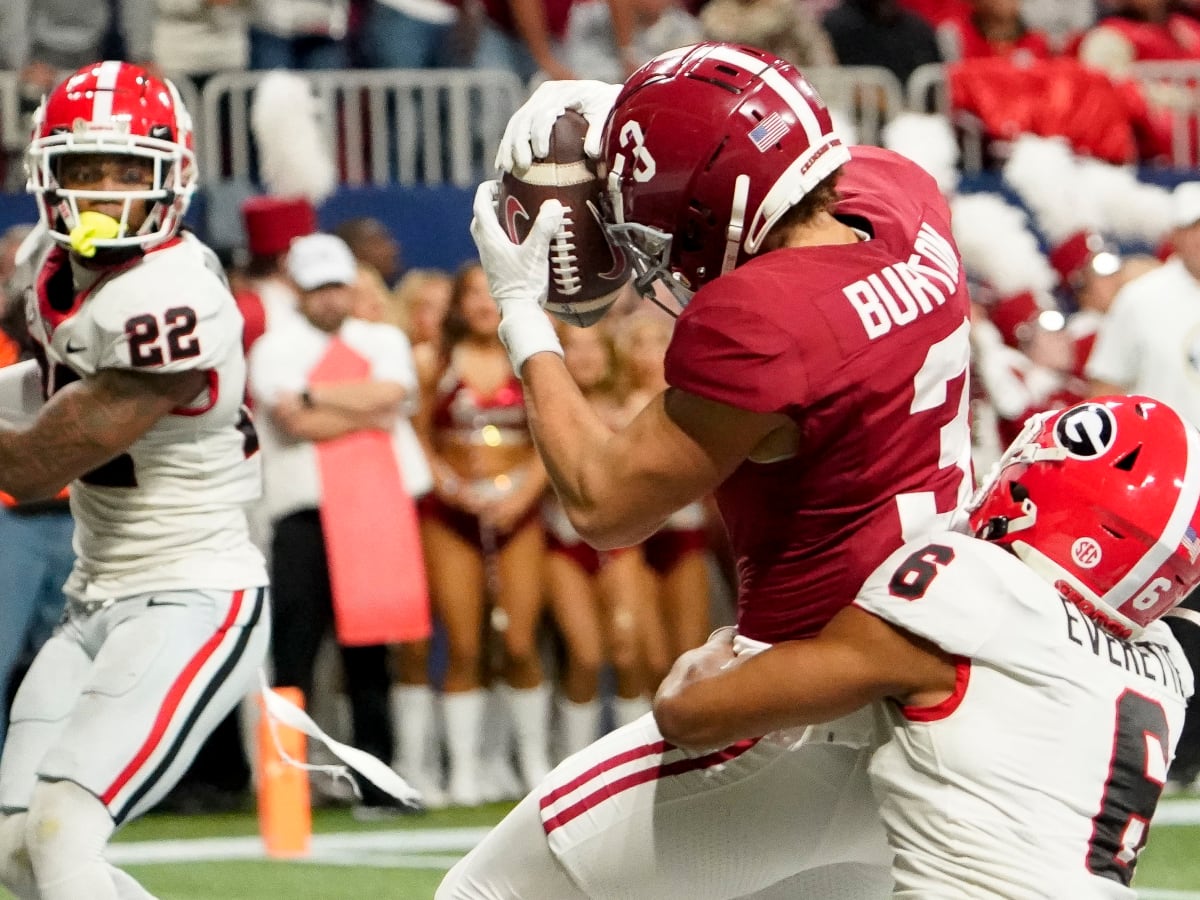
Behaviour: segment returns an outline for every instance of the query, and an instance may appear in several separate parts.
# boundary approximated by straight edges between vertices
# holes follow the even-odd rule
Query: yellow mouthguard
[[[120,230],[120,223],[110,216],[93,211],[80,212],[78,224],[69,233],[69,240],[72,248],[78,255],[89,258],[95,255],[97,249],[95,240],[108,240],[118,237]]]

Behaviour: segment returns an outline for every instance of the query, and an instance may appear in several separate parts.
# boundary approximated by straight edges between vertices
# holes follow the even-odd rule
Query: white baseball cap
[[[1194,181],[1180,183],[1174,190],[1172,196],[1172,225],[1177,228],[1185,228],[1200,222],[1200,182]]]
[[[357,275],[357,263],[347,243],[333,234],[317,233],[297,238],[291,243],[286,260],[286,271],[301,289],[307,291],[331,284],[350,285],[355,282]]]

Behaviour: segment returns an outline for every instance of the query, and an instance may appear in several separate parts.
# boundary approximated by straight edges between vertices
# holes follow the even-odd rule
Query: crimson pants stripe
[[[234,646],[220,667],[209,680],[202,694],[189,713],[157,767],[145,778],[140,786],[113,816],[115,824],[120,825],[136,805],[159,781],[173,762],[201,715],[242,657],[253,630],[262,615],[266,590],[260,587],[256,593],[254,610],[247,624],[243,627]],[[229,613],[219,629],[191,660],[172,686],[152,728],[151,733],[133,760],[101,798],[107,805],[125,788],[159,744],[188,689],[203,666],[212,656],[237,618],[242,606],[245,591],[237,591]]]
[[[543,826],[547,835],[607,800],[626,790],[648,782],[722,764],[737,758],[755,746],[760,739],[756,738],[738,742],[723,749],[698,757],[682,759],[637,771],[611,782],[605,783],[585,797],[543,821]],[[543,798],[539,805],[543,811],[559,799],[569,794],[598,775],[631,761],[656,753],[663,753],[676,748],[666,741],[658,741],[620,754],[599,764]]]

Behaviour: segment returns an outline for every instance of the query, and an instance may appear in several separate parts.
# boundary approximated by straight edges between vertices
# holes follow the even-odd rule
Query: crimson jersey
[[[717,500],[736,554],[739,579],[738,629],[749,638],[772,642],[812,635],[855,596],[868,574],[901,544],[949,526],[972,488],[968,420],[969,305],[960,257],[951,237],[949,209],[931,177],[906,158],[879,148],[856,147],[839,184],[838,216],[870,238],[857,244],[784,248],[765,253],[700,289],[679,318],[665,364],[671,386],[742,409],[787,415],[799,428],[800,447],[794,456],[774,462],[744,462],[717,490]]]

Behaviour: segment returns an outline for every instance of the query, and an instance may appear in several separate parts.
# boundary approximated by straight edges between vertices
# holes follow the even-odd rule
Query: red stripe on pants
[[[603,785],[572,805],[542,822],[547,835],[603,802],[629,789],[648,782],[715,766],[735,759],[755,746],[760,739],[756,738],[738,742],[723,749],[698,757],[681,759],[674,762],[644,769]],[[543,811],[554,802],[601,774],[627,762],[656,753],[676,749],[665,740],[627,751],[601,763],[544,797],[539,805]]]
[[[242,605],[244,589],[234,593],[230,609],[222,625],[191,659],[170,688],[147,738],[132,760],[100,798],[108,806],[143,765],[161,741],[184,696],[202,667],[211,658],[227,632],[236,620]]]

